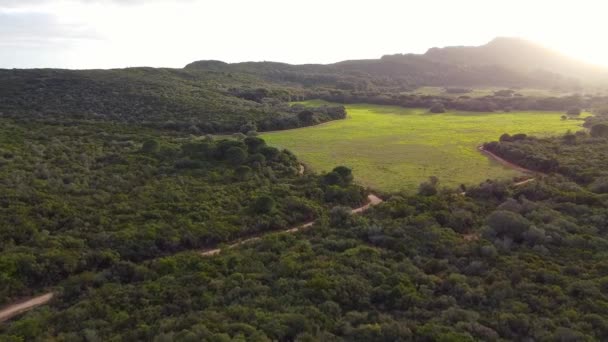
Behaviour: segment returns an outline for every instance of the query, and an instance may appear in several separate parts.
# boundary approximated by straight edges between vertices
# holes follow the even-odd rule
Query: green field
[[[338,165],[346,165],[353,169],[357,181],[367,186],[387,191],[414,189],[428,177],[433,175],[439,177],[442,185],[453,186],[461,184],[475,184],[489,178],[510,178],[521,174],[515,171],[504,167],[478,152],[476,147],[485,142],[495,140],[503,133],[525,133],[539,136],[581,129],[582,120],[561,120],[562,113],[550,112],[475,113],[467,112],[451,112],[443,114],[431,114],[425,109],[407,109],[398,107],[358,104],[346,106],[349,118],[312,127],[267,133],[261,135],[269,144],[293,151],[309,167],[316,171],[327,171]],[[319,105],[319,101],[311,101],[310,104]]]
[[[455,88],[467,88],[471,89],[471,92],[465,93],[459,93],[451,94],[447,92],[445,87],[438,87],[425,86],[416,89],[410,92],[406,92],[406,94],[411,94],[435,96],[458,97],[462,96],[477,97],[492,96],[496,91],[510,89],[505,87],[484,87],[486,88],[459,87]],[[557,96],[555,97],[572,95],[572,92],[556,90],[529,88],[521,88],[517,89],[513,89],[517,93],[526,96],[548,97],[553,96]]]

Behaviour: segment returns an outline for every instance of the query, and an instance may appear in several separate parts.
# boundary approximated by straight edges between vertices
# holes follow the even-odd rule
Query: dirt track
[[[489,151],[484,149],[483,146],[479,146],[478,149],[481,152],[489,156],[495,160],[506,166],[517,170],[521,172],[533,174],[542,174],[542,173],[528,169],[525,168],[510,162],[500,157]]]
[[[312,221],[299,226],[294,227],[289,229],[275,232],[271,232],[243,240],[238,241],[231,244],[226,247],[229,248],[233,248],[251,242],[261,239],[264,235],[268,234],[277,233],[294,233],[303,230],[312,226],[316,221]],[[351,214],[356,214],[361,213],[367,210],[371,207],[379,204],[384,201],[375,195],[371,194],[368,197],[368,203],[365,205],[351,210]],[[221,252],[223,250],[220,248],[214,248],[201,251],[199,255],[206,256],[210,256],[215,255]]]
[[[8,306],[0,309],[0,322],[5,321],[15,316],[39,306],[47,303],[54,297],[54,293],[50,292],[40,296],[36,297],[14,304]]]
[[[12,304],[0,309],[0,322],[3,322],[12,318],[20,314],[45,304],[49,302],[54,296],[53,291],[45,294]],[[371,193],[368,197],[368,203],[361,207],[353,209],[350,213],[355,214],[363,212],[373,206],[381,203],[383,200]],[[312,221],[280,232],[285,233],[293,233],[311,227],[316,221]],[[233,248],[238,246],[244,244],[258,240],[266,234],[261,234],[261,235],[232,243],[226,248]],[[213,249],[204,250],[199,253],[203,256],[211,256],[220,253],[222,249],[218,248]]]

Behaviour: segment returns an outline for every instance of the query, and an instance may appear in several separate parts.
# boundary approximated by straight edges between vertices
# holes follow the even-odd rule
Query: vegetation
[[[181,70],[141,68],[117,70],[0,70],[0,305],[52,290],[52,301],[0,325],[0,341],[508,341],[608,341],[608,97],[575,94],[583,83],[572,76],[581,74],[596,83],[599,70],[572,62],[524,42],[500,38],[484,46],[432,49],[423,55],[394,55],[372,60],[296,66],[270,62],[228,64],[216,61],[198,61]],[[506,179],[521,176],[476,151],[484,143],[485,150],[543,175],[515,183]],[[352,207],[364,205],[367,192],[359,184],[383,191],[385,202],[360,215],[352,215]],[[347,108],[321,101],[291,102],[317,98],[347,104]],[[307,128],[261,134],[257,132],[301,127]],[[528,88],[558,88],[543,94]],[[312,228],[283,231],[307,223]],[[500,53],[517,50],[517,59]],[[290,149],[307,163],[306,171]],[[553,72],[535,70],[547,65]]]
[[[287,228],[319,217],[326,206],[344,205],[353,206],[364,202],[363,190],[347,181],[327,184],[322,175],[298,176],[298,162],[292,153],[267,146],[261,138],[248,137],[241,141],[199,139],[161,134],[157,131],[118,125],[102,125],[54,126],[38,124],[25,124],[2,119],[0,123],[0,236],[0,305],[20,296],[35,293],[72,275],[118,267],[184,250],[198,249],[269,231]]]
[[[430,109],[430,112],[433,113],[437,114],[438,113],[445,113],[446,110],[444,105],[442,103],[438,102],[433,104]]]
[[[524,136],[520,139],[501,140],[497,142],[485,143],[484,148],[520,166],[543,173],[555,173],[560,174],[582,185],[588,185],[593,184],[592,189],[603,191],[603,181],[608,179],[608,139],[608,130],[606,125],[598,124],[592,127],[590,133],[582,131],[575,133],[567,133],[562,136],[541,138]]]
[[[162,129],[187,132],[192,134],[261,131],[301,127],[331,120],[342,119],[346,114],[341,106],[305,109],[311,114],[303,116],[300,108],[288,106],[285,102],[298,97],[298,91],[287,87],[268,84],[251,75],[208,72],[196,72],[172,69],[132,68],[128,69],[75,71],[69,70],[0,70],[0,116],[27,121],[35,121],[53,124],[73,124],[77,122],[117,122]]]
[[[99,272],[86,272],[62,282],[59,296],[50,306],[33,311],[13,323],[0,327],[0,332],[7,339],[110,340],[180,341],[185,340],[315,341],[476,340],[604,340],[608,334],[608,299],[605,250],[608,246],[606,197],[589,192],[562,178],[551,177],[518,187],[502,182],[489,181],[468,189],[466,196],[447,190],[417,195],[397,194],[362,218],[343,214],[339,206],[331,210],[330,220],[321,220],[311,229],[299,234],[270,235],[255,243],[222,252],[219,256],[205,259],[194,253],[184,253],[152,260],[138,265],[124,261]],[[587,159],[586,168],[593,168],[596,161]]]
[[[270,145],[289,149],[315,171],[329,171],[337,164],[346,165],[352,168],[358,183],[385,191],[407,190],[415,191],[420,183],[432,175],[438,177],[444,186],[455,187],[463,183],[469,185],[478,183],[486,179],[506,179],[519,176],[519,172],[500,165],[477,151],[477,147],[487,141],[494,140],[506,131],[543,135],[559,133],[579,129],[583,120],[560,120],[561,112],[536,112],[478,113],[449,111],[443,114],[430,114],[424,109],[405,109],[397,107],[359,104],[346,106],[349,118],[320,126],[261,135]],[[307,102],[318,107],[324,102]]]
[[[516,39],[499,38],[485,45],[477,47],[463,47],[431,48],[424,54],[406,54],[386,55],[379,59],[349,60],[327,65],[293,65],[271,62],[250,62],[230,64],[217,61],[197,61],[186,66],[186,70],[207,70],[221,72],[235,72],[259,75],[267,80],[304,85],[308,87],[334,87],[342,90],[365,91],[376,89],[379,94],[409,90],[423,86],[431,86],[451,89],[456,88],[486,87],[490,85],[496,87],[518,87],[552,89],[556,88],[568,91],[578,91],[583,87],[605,85],[607,73],[605,69],[574,61],[532,43]],[[517,51],[517,56],[513,56],[513,51]]]

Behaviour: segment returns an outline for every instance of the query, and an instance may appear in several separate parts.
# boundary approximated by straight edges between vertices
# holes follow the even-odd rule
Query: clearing
[[[583,120],[561,120],[562,112],[512,112],[508,113],[448,112],[441,114],[430,114],[428,110],[364,104],[346,105],[348,119],[330,122],[322,125],[283,131],[265,133],[261,136],[271,145],[291,150],[309,167],[316,171],[329,171],[339,164],[351,167],[358,182],[366,186],[387,191],[416,189],[419,184],[430,176],[438,176],[442,185],[476,184],[490,178],[504,179],[522,175],[519,171],[507,167],[479,152],[476,148],[484,142],[496,140],[504,133],[524,133],[537,136],[561,134],[569,130],[575,131],[581,129]],[[323,101],[307,101],[312,105],[322,105]]]

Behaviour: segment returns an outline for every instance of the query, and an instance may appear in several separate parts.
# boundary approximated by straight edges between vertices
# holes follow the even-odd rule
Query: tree
[[[343,166],[338,166],[333,169],[333,172],[337,173],[340,176],[341,180],[341,184],[344,186],[351,184],[353,179],[352,171],[350,168]]]
[[[248,155],[246,151],[243,149],[239,147],[233,146],[228,149],[225,154],[225,159],[229,162],[234,165],[239,165],[246,161]]]
[[[298,113],[298,119],[303,123],[308,124],[312,124],[314,120],[314,114],[312,111],[308,110],[305,110]]]
[[[529,221],[519,214],[510,211],[498,210],[488,216],[486,222],[489,228],[488,232],[491,236],[500,237],[498,238],[509,237],[516,241],[520,241],[524,238],[524,233],[529,229],[530,225]]]
[[[252,171],[250,167],[243,165],[241,165],[235,169],[235,175],[237,178],[238,179],[242,181],[249,179]]]
[[[575,144],[577,139],[576,135],[570,132],[567,132],[563,137],[564,143],[568,144],[569,145]]]
[[[249,122],[247,123],[242,125],[239,129],[240,132],[245,134],[249,134],[251,132],[257,132],[257,125],[253,122]]]
[[[154,153],[158,152],[159,148],[159,144],[156,140],[152,139],[148,139],[150,140],[146,140],[143,144],[141,150],[146,153]]]
[[[438,177],[432,176],[431,176],[427,182],[424,182],[419,185],[419,188],[418,193],[423,196],[431,196],[437,194],[437,188],[439,181]]]
[[[433,113],[445,113],[446,109],[443,103],[439,102],[435,102],[430,108],[430,112]]]
[[[566,114],[572,116],[579,116],[581,113],[581,109],[577,107],[571,107],[567,110]]]
[[[256,213],[265,214],[271,213],[274,209],[276,204],[274,200],[271,196],[263,195],[256,198],[253,204],[253,208]]]
[[[494,96],[507,97],[512,97],[515,93],[515,91],[510,89],[502,89],[504,90],[499,90],[494,92]]]
[[[499,139],[500,142],[510,142],[512,141],[512,137],[507,133],[505,133],[501,135]]]
[[[340,174],[336,172],[328,172],[324,177],[324,182],[328,185],[338,185],[340,184],[342,180]]]
[[[264,140],[260,138],[253,136],[249,136],[243,139],[244,143],[247,145],[249,153],[253,153],[257,152],[261,148],[265,146],[266,144]]]
[[[512,141],[514,141],[523,140],[527,138],[527,135],[523,133],[517,133],[519,134],[515,134],[511,137]]]
[[[238,133],[233,133],[232,136],[234,139],[239,140],[243,140],[246,136],[246,135],[240,132],[236,132]]]
[[[274,160],[279,156],[280,152],[277,148],[269,146],[265,146],[260,149],[260,153],[264,155],[265,156],[267,160]]]
[[[344,226],[347,222],[348,224],[351,214],[351,209],[348,207],[341,206],[337,206],[337,207],[332,208],[329,215],[330,221],[330,222],[333,226],[337,226],[339,227]]]
[[[608,136],[608,125],[606,124],[601,123],[595,125],[591,127],[590,133],[592,137],[604,137]]]

